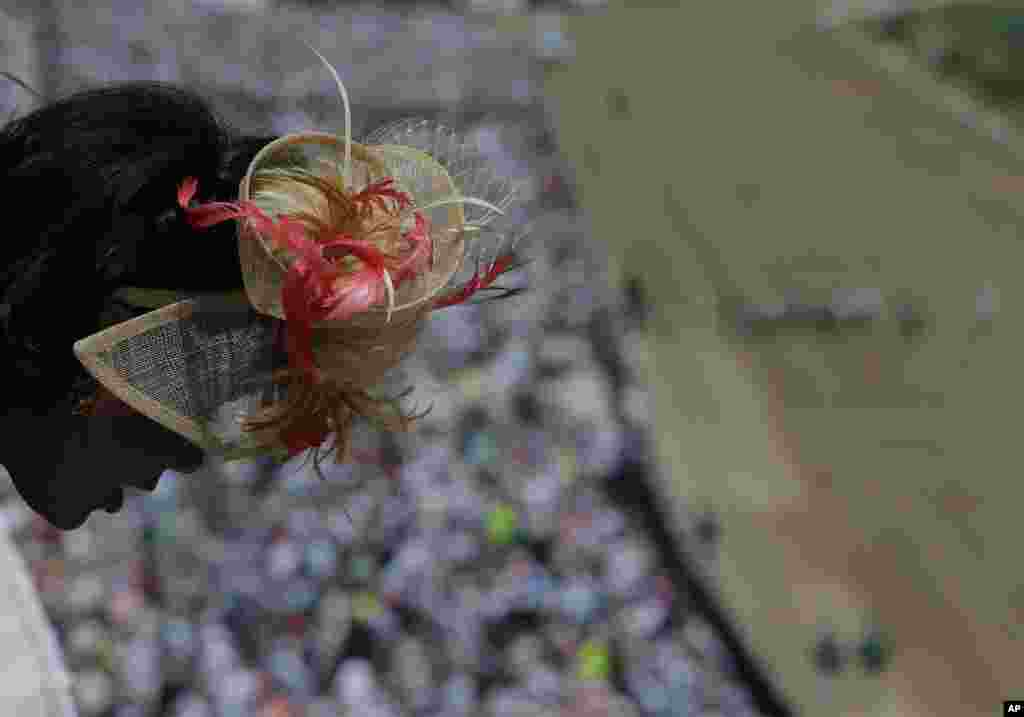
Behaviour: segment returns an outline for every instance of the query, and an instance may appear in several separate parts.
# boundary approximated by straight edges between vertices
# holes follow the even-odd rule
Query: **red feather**
[[[434,305],[435,309],[447,307],[463,303],[473,296],[478,291],[488,287],[502,274],[514,268],[512,264],[514,255],[504,255],[496,260],[484,277],[479,277],[479,269],[468,282],[459,289],[435,300]]]

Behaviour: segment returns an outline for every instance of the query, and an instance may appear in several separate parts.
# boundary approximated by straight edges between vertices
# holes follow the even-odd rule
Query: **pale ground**
[[[655,301],[650,334],[650,376],[667,503],[705,503],[721,514],[723,534],[717,579],[723,600],[803,715],[987,715],[1022,688],[1018,556],[1019,446],[1016,391],[1020,346],[1013,315],[1019,303],[1021,204],[1013,189],[1022,170],[1018,146],[998,145],[980,122],[908,73],[893,76],[817,26],[814,1],[759,5],[726,2],[696,9],[683,5],[570,21],[578,63],[551,71],[547,87],[559,108],[558,135],[577,172],[583,205],[623,270],[644,277]],[[747,344],[725,340],[714,312],[716,292],[771,304],[797,288],[807,302],[828,304],[832,288],[881,288],[889,310],[869,331],[832,338],[809,330]],[[829,686],[816,676],[808,654],[820,629],[830,627],[851,645],[872,621],[886,630],[896,650],[892,667],[880,680],[855,668]],[[892,308],[904,299],[922,310],[928,329],[917,339],[903,340]],[[981,301],[986,286],[1000,287],[1000,306],[993,319],[989,300]],[[606,48],[625,44],[630,51],[609,53]]]

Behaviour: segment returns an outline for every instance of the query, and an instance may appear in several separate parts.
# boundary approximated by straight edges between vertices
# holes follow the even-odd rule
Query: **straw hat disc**
[[[396,288],[395,305],[389,324],[383,303],[343,321],[314,323],[313,345],[319,367],[336,383],[370,387],[414,348],[418,329],[431,307],[431,301],[449,282],[462,263],[465,253],[463,205],[449,204],[424,211],[434,245],[434,268]],[[440,199],[461,196],[447,170],[427,154],[414,148],[394,145],[369,145],[351,144],[351,190],[391,176],[397,189],[410,194],[416,208]],[[272,246],[248,221],[239,222],[239,253],[247,296],[257,312],[284,320],[281,293],[291,257]],[[344,139],[327,133],[304,132],[284,136],[267,145],[254,157],[240,186],[240,200],[261,205],[259,193],[252,192],[257,171],[303,164],[307,169],[328,161],[333,169],[343,163]],[[326,201],[319,193],[309,189],[308,202]]]

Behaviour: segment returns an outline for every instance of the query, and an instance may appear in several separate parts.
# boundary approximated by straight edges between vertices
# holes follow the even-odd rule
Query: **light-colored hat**
[[[239,220],[239,248],[245,291],[234,295],[160,297],[146,290],[124,289],[119,294],[129,301],[160,308],[80,340],[73,347],[78,358],[105,389],[129,406],[206,449],[231,459],[269,453],[290,456],[305,448],[319,448],[328,434],[334,434],[337,461],[347,457],[349,427],[357,415],[377,420],[388,428],[402,430],[413,417],[402,414],[395,398],[384,399],[370,392],[415,346],[418,331],[429,311],[463,301],[513,267],[514,226],[503,232],[497,222],[515,195],[511,184],[497,175],[480,152],[457,133],[429,120],[402,120],[353,144],[347,94],[334,69],[317,53],[336,79],[345,107],[345,137],[319,132],[291,133],[268,144],[254,157],[241,183],[238,202],[190,206],[197,187],[194,179],[183,178],[178,199],[191,225],[198,229],[229,219]],[[467,283],[456,285],[454,277],[473,259],[478,270]]]

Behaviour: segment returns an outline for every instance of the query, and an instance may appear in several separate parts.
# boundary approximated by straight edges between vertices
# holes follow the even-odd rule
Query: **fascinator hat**
[[[354,420],[365,417],[390,430],[406,430],[418,416],[403,413],[400,402],[409,392],[389,397],[374,393],[384,376],[415,348],[418,332],[430,311],[463,302],[479,291],[513,291],[493,286],[497,276],[519,267],[514,263],[515,233],[499,224],[514,195],[514,188],[492,170],[485,158],[459,134],[428,120],[403,120],[353,143],[348,95],[336,71],[319,52],[313,50],[332,74],[340,92],[345,114],[345,136],[307,130],[278,138],[257,152],[240,184],[237,202],[196,203],[197,179],[182,176],[176,201],[188,224],[197,230],[234,220],[245,292],[195,296],[166,296],[141,288],[123,288],[122,297],[154,310],[75,342],[77,358],[110,395],[207,451],[231,460],[270,454],[283,459],[313,448],[317,462],[330,437],[337,462],[350,459],[349,432]],[[476,269],[468,281],[454,281],[464,267]]]

